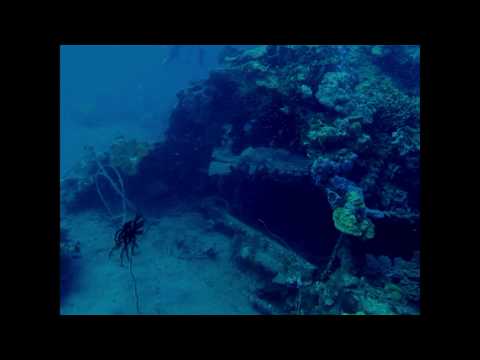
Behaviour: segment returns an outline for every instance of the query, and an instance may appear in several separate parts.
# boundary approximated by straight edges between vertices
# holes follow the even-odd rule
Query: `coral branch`
[[[343,233],[340,233],[335,246],[333,250],[328,263],[325,269],[321,275],[321,281],[324,281],[327,277],[330,272],[331,268],[336,257],[342,241],[341,241],[343,238]]]
[[[108,181],[116,193],[121,197],[122,201],[122,225],[126,222],[127,211],[126,210],[127,204],[133,212],[137,212],[137,208],[132,202],[128,200],[125,194],[124,182],[119,172],[115,167],[111,165],[106,165],[114,171],[117,177],[120,189],[115,182],[111,177],[106,170],[104,165],[100,161],[97,156],[93,148],[92,147],[91,152],[96,163],[99,169],[95,175],[95,180],[97,191],[103,203],[110,215],[112,219],[117,218],[113,214],[101,192],[100,187],[98,183],[98,176],[100,175],[105,177]]]

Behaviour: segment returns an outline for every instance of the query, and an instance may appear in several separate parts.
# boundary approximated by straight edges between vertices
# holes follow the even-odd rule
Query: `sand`
[[[231,258],[232,248],[231,238],[209,230],[208,224],[199,214],[192,212],[178,214],[165,212],[157,218],[146,218],[145,233],[138,238],[139,248],[133,258],[132,268],[137,284],[140,314],[149,315],[237,315],[257,314],[250,304],[249,297],[259,285],[254,277],[242,272]],[[135,292],[128,261],[121,268],[119,251],[115,252],[109,260],[108,254],[113,245],[113,236],[117,228],[102,210],[66,215],[62,220],[62,227],[68,230],[71,241],[80,243],[80,257],[73,259],[69,280],[69,285],[62,298],[60,311],[62,315],[137,315]],[[203,258],[199,259],[193,257],[212,247],[219,253],[216,259]]]

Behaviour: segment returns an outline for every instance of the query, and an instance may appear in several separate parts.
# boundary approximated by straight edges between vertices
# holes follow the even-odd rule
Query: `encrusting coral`
[[[127,140],[122,136],[117,138],[115,142],[111,145],[110,154],[110,163],[127,175],[131,176],[137,173],[138,165],[142,159],[148,154],[151,149],[151,145],[144,142],[137,142],[135,139]]]

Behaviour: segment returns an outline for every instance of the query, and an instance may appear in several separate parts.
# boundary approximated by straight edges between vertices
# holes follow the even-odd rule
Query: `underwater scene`
[[[61,45],[60,50],[60,315],[420,315],[420,45]]]

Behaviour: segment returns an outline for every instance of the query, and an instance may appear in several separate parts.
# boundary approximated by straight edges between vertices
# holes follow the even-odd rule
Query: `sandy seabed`
[[[232,259],[233,240],[222,234],[210,230],[207,222],[200,214],[193,212],[171,214],[167,212],[155,219],[146,216],[145,233],[137,238],[139,247],[133,257],[132,270],[136,279],[140,314],[149,315],[189,315],[193,314],[206,315],[245,315],[258,313],[251,305],[249,297],[259,285],[255,278],[241,271]],[[113,239],[116,228],[108,218],[99,210],[62,217],[62,227],[67,230],[70,240],[80,244],[80,255],[72,261],[67,277],[68,281],[62,293],[60,311],[61,315],[137,315],[135,291],[128,261],[124,260],[124,267],[120,263],[120,251],[115,252],[109,259],[108,254],[113,245]],[[218,255],[213,259],[201,255],[210,248],[214,248]]]

